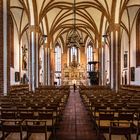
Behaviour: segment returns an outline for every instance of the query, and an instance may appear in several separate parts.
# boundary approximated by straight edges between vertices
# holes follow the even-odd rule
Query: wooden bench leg
[[[45,140],[47,140],[47,132],[45,132]]]
[[[20,140],[22,140],[22,132],[20,132]]]
[[[111,134],[109,134],[109,140],[111,140]]]
[[[139,136],[137,133],[136,138],[136,140],[138,140]]]
[[[2,140],[5,140],[5,132],[3,130],[2,135]]]

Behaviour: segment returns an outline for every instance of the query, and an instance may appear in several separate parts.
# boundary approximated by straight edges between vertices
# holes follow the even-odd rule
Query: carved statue
[[[25,44],[22,48],[22,68],[23,70],[27,70],[27,49]]]

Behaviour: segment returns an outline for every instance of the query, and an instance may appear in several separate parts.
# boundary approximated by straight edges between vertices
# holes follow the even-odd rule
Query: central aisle
[[[96,135],[95,129],[94,131],[89,115],[88,117],[88,115],[86,110],[82,102],[80,97],[79,92],[77,89],[75,93],[73,90],[74,89],[71,89],[70,94],[67,105],[66,106],[64,113],[63,120],[60,125],[60,127],[57,132],[56,137],[57,140],[97,140]]]

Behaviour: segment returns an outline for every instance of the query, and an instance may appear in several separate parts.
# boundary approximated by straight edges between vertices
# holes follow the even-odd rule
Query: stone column
[[[42,74],[43,78],[43,82],[42,80],[44,86],[46,83],[46,73],[45,75],[46,69],[46,62],[45,57],[46,59],[46,54],[45,43],[43,46],[43,62],[42,60],[43,64],[42,62],[43,72],[43,76]]]
[[[40,27],[36,26],[32,25],[34,26],[30,26],[30,44],[29,53],[30,51],[29,56],[29,86],[30,90],[34,92],[36,87],[40,86],[39,85],[39,40],[38,42],[39,38],[38,34],[39,30],[39,28]]]
[[[8,17],[9,3],[10,5],[9,1],[5,0],[0,0],[0,20],[1,18],[0,23],[0,49],[1,47],[0,56],[0,93],[4,93],[2,94],[7,95],[8,91],[9,91],[10,83],[10,70],[9,55],[10,57],[9,53],[8,44],[9,46],[8,37]]]
[[[111,41],[111,54],[110,56],[111,60],[110,58],[111,62],[110,60],[111,75],[110,80],[111,78],[111,89],[115,90],[117,92],[119,88],[120,84],[120,57],[121,59],[120,55],[121,47],[120,49],[119,34],[119,30],[120,28],[118,24],[114,24],[114,26],[112,28],[111,35],[110,33]]]
[[[47,39],[47,43],[45,43],[44,48],[44,85],[50,85],[50,49],[48,41],[48,37]]]
[[[101,49],[102,51],[102,46],[101,41],[98,41],[98,58],[99,62],[98,66],[99,74],[99,85],[102,85],[102,75],[103,77],[102,72],[102,62],[101,64],[102,58],[101,60],[102,56],[102,52]]]
[[[100,48],[101,50],[101,73],[102,77],[101,81],[101,85],[105,85],[105,45],[102,44],[102,47]]]
[[[50,59],[50,49],[51,48],[47,47],[47,85],[51,85],[51,67],[50,64],[51,66]]]
[[[44,68],[43,67],[44,70],[43,75],[44,73],[43,79],[44,77],[44,83],[42,84],[47,85],[47,43],[44,43],[44,47],[43,45],[44,49],[44,66],[43,64]]]

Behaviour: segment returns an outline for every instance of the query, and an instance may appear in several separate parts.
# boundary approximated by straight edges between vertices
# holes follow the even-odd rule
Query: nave
[[[0,139],[5,140],[23,140],[27,139],[32,140],[41,139],[50,140],[62,140],[73,139],[84,140],[89,139],[98,140],[102,139],[111,140],[140,140],[140,61],[140,0],[48,0],[0,0],[0,68]],[[74,93],[72,88],[68,88],[73,85],[79,85],[79,89]],[[126,123],[125,127],[121,126]]]

